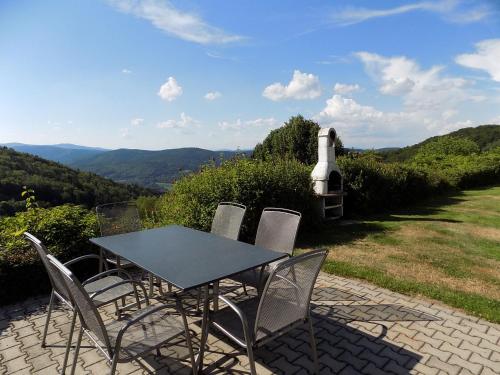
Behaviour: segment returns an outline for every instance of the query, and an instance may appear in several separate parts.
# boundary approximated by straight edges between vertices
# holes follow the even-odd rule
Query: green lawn
[[[451,306],[460,308],[471,314],[496,322],[500,322],[500,186],[468,191],[422,203],[418,207],[395,213],[375,216],[360,221],[333,222],[302,238],[298,247],[304,249],[322,246],[330,248],[329,258],[324,268],[327,272],[343,276],[364,279],[381,286],[409,295],[420,295],[441,301]]]

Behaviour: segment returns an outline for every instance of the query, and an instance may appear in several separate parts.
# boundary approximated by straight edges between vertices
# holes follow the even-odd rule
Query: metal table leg
[[[203,356],[208,336],[208,325],[209,303],[210,302],[209,295],[209,285],[206,285],[203,287],[204,291],[203,316],[202,315],[201,333],[200,348],[198,353],[196,357],[196,363],[197,371],[200,375],[203,370]]]
[[[219,303],[218,304],[219,286],[219,281],[215,281],[213,285],[213,291],[212,295],[213,301],[213,311],[218,311]]]

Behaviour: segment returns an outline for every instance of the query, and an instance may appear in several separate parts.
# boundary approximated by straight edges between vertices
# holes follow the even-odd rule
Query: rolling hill
[[[24,208],[25,202],[21,200],[21,193],[25,184],[29,189],[34,189],[37,202],[42,206],[49,206],[70,203],[80,204],[90,207],[102,203],[127,200],[142,195],[150,195],[152,191],[136,186],[120,184],[92,173],[77,171],[58,163],[25,153],[21,153],[5,147],[0,147],[0,215],[9,215]]]
[[[180,148],[157,151],[152,151],[133,149],[121,149],[105,152],[91,157],[80,159],[69,164],[73,167],[98,174],[118,182],[133,183],[157,190],[164,190],[165,184],[169,184],[182,175],[197,170],[203,165],[213,160],[217,162],[222,158],[229,159],[236,155],[236,151],[214,151],[197,148]]]
[[[11,148],[19,152],[29,153],[48,160],[59,162],[65,164],[69,164],[79,159],[95,156],[108,150],[100,148],[89,147],[71,144],[41,145],[34,145],[19,143],[6,143],[0,145]]]
[[[391,149],[384,151],[377,151],[383,156],[384,160],[390,162],[407,160],[413,157],[421,146],[440,137],[449,136],[455,137],[468,138],[476,142],[482,151],[486,151],[494,148],[500,145],[500,125],[481,125],[481,126],[465,128],[458,130],[442,136],[437,136],[429,138],[417,144],[397,149]]]

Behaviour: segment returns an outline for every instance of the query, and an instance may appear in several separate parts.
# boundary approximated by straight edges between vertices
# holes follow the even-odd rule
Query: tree
[[[309,165],[317,163],[318,132],[321,127],[314,121],[305,119],[302,115],[298,115],[290,118],[282,127],[270,132],[263,142],[255,147],[253,155],[254,158],[263,160],[276,157],[281,158],[292,158]],[[342,142],[337,135],[335,143],[335,151],[337,156],[344,154],[345,151]]]

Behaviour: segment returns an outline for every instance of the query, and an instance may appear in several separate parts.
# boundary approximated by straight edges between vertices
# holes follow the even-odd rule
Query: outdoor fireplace
[[[333,219],[340,218],[343,214],[343,179],[339,168],[336,162],[335,153],[335,146],[336,132],[334,128],[321,128],[318,134],[318,162],[314,168],[311,175],[314,186],[314,190],[318,199],[318,209],[323,219]]]

